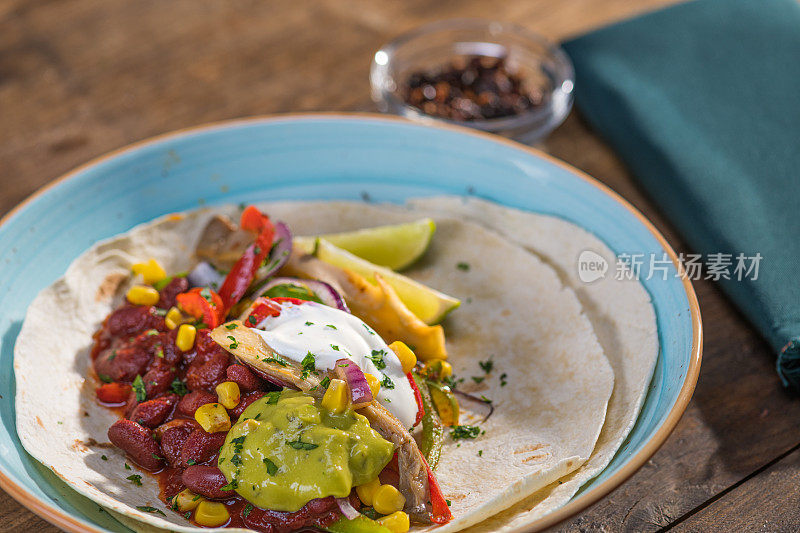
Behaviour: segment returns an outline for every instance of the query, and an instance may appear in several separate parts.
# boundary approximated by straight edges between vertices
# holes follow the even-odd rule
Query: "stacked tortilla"
[[[449,357],[457,376],[465,378],[460,389],[492,400],[496,412],[479,426],[486,432],[475,440],[447,441],[436,473],[455,519],[436,530],[455,531],[472,526],[476,530],[496,531],[520,529],[570,500],[580,487],[605,468],[634,424],[654,369],[658,349],[655,316],[648,294],[636,280],[618,280],[612,274],[586,285],[577,276],[578,255],[588,249],[614,264],[614,255],[603,243],[582,229],[560,219],[513,210],[478,199],[443,197],[412,200],[404,207],[347,202],[297,202],[260,205],[271,217],[285,221],[295,234],[306,235],[344,231],[433,217],[437,224],[437,233],[423,259],[405,274],[462,300],[462,305],[444,321]],[[126,277],[132,263],[154,256],[171,273],[191,267],[193,246],[208,219],[218,213],[236,216],[236,207],[224,206],[156,220],[94,246],[71,265],[64,277],[43,291],[31,305],[15,349],[17,429],[24,448],[78,491],[109,509],[152,525],[178,531],[199,531],[168,510],[165,517],[135,509],[142,506],[162,508],[155,479],[143,475],[143,486],[132,489],[120,450],[100,447],[115,416],[96,403],[88,373],[91,336],[102,320],[120,301],[123,287],[112,283]],[[461,423],[479,423],[484,414],[479,406],[467,406]],[[478,363],[491,359],[494,363],[488,375]]]

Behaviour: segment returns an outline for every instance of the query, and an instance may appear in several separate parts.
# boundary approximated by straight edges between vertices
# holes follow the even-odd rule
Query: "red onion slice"
[[[347,520],[352,520],[358,517],[360,514],[351,504],[348,498],[336,498],[336,502],[341,512]]]
[[[335,369],[338,376],[348,384],[352,406],[355,409],[359,409],[368,405],[372,402],[373,398],[369,384],[362,370],[353,361],[343,358],[336,361],[336,365]]]
[[[287,225],[280,221],[278,221],[273,224],[275,230],[272,249],[267,259],[265,266],[262,268],[263,272],[259,272],[259,278],[265,279],[271,276],[287,263],[291,254],[292,248],[292,235]]]
[[[316,295],[322,304],[350,313],[350,311],[341,295],[328,283],[316,280],[312,280],[288,277],[277,277],[270,280],[253,294],[253,298],[262,296],[270,289],[276,286],[288,284],[305,287]]]

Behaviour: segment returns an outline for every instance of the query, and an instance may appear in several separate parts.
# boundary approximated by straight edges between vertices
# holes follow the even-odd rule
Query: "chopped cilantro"
[[[254,326],[257,325],[257,320],[255,316],[254,315],[250,315],[247,320],[248,323]]]
[[[113,381],[111,377],[107,375],[103,374],[99,374],[99,377],[102,382],[106,383],[110,383]]]
[[[154,336],[159,334],[159,332],[155,329],[150,329],[145,332],[146,337],[147,336]]]
[[[453,505],[452,504],[451,500],[447,499],[445,500],[447,505],[449,506]]]
[[[274,476],[277,473],[278,469],[277,465],[274,462],[268,458],[264,458],[263,461],[267,468],[267,471],[270,476]]]
[[[339,329],[335,326],[330,324],[327,324],[326,327],[329,328],[336,330]]]
[[[307,378],[310,373],[316,373],[315,362],[315,355],[309,351],[302,361],[301,363],[302,369],[302,377],[303,379]]]
[[[481,401],[485,403],[490,404],[492,403],[492,400],[483,395],[480,396]]]
[[[108,459],[106,455],[101,455],[101,459],[104,461],[107,461]]]
[[[272,405],[277,404],[281,394],[281,391],[272,391],[274,392],[269,392],[267,395],[268,399],[267,400],[267,404]]]
[[[300,440],[295,441],[286,441],[286,444],[294,449],[299,450],[312,450],[318,447],[318,445],[313,443],[303,442]]]
[[[374,335],[376,334],[369,326],[363,323],[362,324],[369,334]]]
[[[183,381],[176,377],[173,381],[170,386],[172,392],[181,396],[188,394],[188,389]]]
[[[367,357],[372,361],[376,368],[380,370],[386,368],[386,364],[384,360],[384,356],[387,355],[385,350],[372,350],[371,355]]]
[[[116,358],[117,354],[117,350],[113,350],[111,354],[108,358],[107,360],[110,362],[111,361],[115,358]]]
[[[507,385],[507,375],[506,373],[502,373],[500,377],[500,386],[503,387]]]
[[[457,265],[456,265],[459,270],[464,271],[469,271],[470,269],[470,264],[465,262],[458,262]]]
[[[478,452],[478,456],[481,457],[482,457],[483,453],[483,450],[479,450]]]
[[[127,476],[126,479],[129,480],[137,486],[142,486],[142,481],[141,483],[142,476],[138,474]]]
[[[188,511],[184,514],[184,518],[187,520],[191,519],[192,513],[191,511]]]
[[[481,361],[478,363],[481,369],[487,374],[488,374],[492,371],[494,363],[492,359],[491,358],[486,361]]]
[[[479,384],[484,381],[485,378],[483,377],[472,376],[471,379],[477,384]]]
[[[238,486],[238,481],[234,478],[231,482],[221,487],[221,490],[226,491],[230,491],[234,490],[239,487]]]
[[[237,328],[239,326],[235,323],[229,323],[231,324],[226,324],[225,327],[228,330],[232,330]]]
[[[330,378],[326,376],[320,383],[320,385],[323,389],[324,387],[326,390],[330,383]]]
[[[314,325],[314,323],[309,321],[307,321],[306,320],[305,325],[308,326]]]
[[[453,440],[466,439],[473,439],[478,437],[481,433],[480,428],[476,426],[462,425],[458,425],[453,427],[452,425],[450,435]]]
[[[340,351],[339,345],[331,344],[331,348],[335,351]]]
[[[263,360],[264,362],[273,363],[277,364],[284,367],[288,366],[288,362],[279,356],[276,355],[275,357],[268,357]]]
[[[207,302],[212,304],[214,303],[212,297],[210,290],[206,287],[204,287],[199,293],[201,297],[207,301]]]
[[[247,518],[253,509],[254,508],[252,504],[248,503],[245,507],[242,513],[242,516],[246,518]]]
[[[229,349],[234,349],[238,348],[239,344],[235,337],[231,335],[229,335],[226,337],[232,341],[232,342],[229,347]]]
[[[131,468],[129,464],[128,463],[124,463],[124,468],[127,470],[131,470]]]
[[[382,387],[386,389],[394,389],[395,387],[394,383],[393,382],[389,377],[390,376],[384,376],[384,378],[381,383]]]
[[[191,466],[197,464],[196,461],[197,460],[191,459],[187,461],[187,464]]]
[[[141,402],[146,401],[147,397],[145,386],[141,375],[137,375],[132,384],[132,388],[136,395],[136,401]]]

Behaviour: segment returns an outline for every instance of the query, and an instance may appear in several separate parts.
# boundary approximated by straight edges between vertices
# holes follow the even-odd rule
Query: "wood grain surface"
[[[140,139],[181,128],[229,118],[290,111],[374,110],[369,98],[368,71],[372,53],[387,40],[422,23],[454,16],[487,17],[519,23],[557,41],[673,2],[669,0],[521,0],[494,2],[471,0],[407,0],[403,2],[365,0],[277,1],[231,0],[0,0],[0,216],[49,181],[87,160]],[[705,327],[705,350],[699,385],[686,414],[661,450],[624,485],[586,511],[556,528],[562,531],[654,531],[674,527],[682,531],[797,531],[800,527],[800,431],[800,403],[781,390],[770,349],[710,282],[696,283]],[[591,174],[619,192],[653,220],[679,252],[688,250],[605,144],[574,113],[541,147],[546,151]],[[0,531],[57,531],[5,494],[0,492]]]

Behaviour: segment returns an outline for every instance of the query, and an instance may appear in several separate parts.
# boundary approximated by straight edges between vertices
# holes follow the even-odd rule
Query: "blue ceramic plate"
[[[39,515],[70,531],[126,530],[119,522],[73,491],[26,454],[15,432],[13,347],[27,307],[36,294],[60,276],[72,260],[92,244],[168,212],[191,209],[204,204],[295,199],[371,199],[375,201],[403,202],[407,197],[449,194],[471,194],[509,206],[562,217],[591,231],[616,252],[668,253],[677,262],[673,251],[645,218],[609,189],[568,166],[521,145],[463,129],[420,126],[403,121],[372,116],[304,115],[237,121],[189,130],[146,141],[99,159],[69,174],[16,209],[0,224],[0,399],[0,486]],[[701,348],[700,316],[690,283],[672,274],[665,282],[660,275],[643,282],[654,300],[661,349],[652,383],[637,424],[611,464],[597,477],[585,485],[571,503],[536,524],[537,529],[552,524],[583,508],[613,489],[645,462],[664,441],[686,407],[697,380]]]

